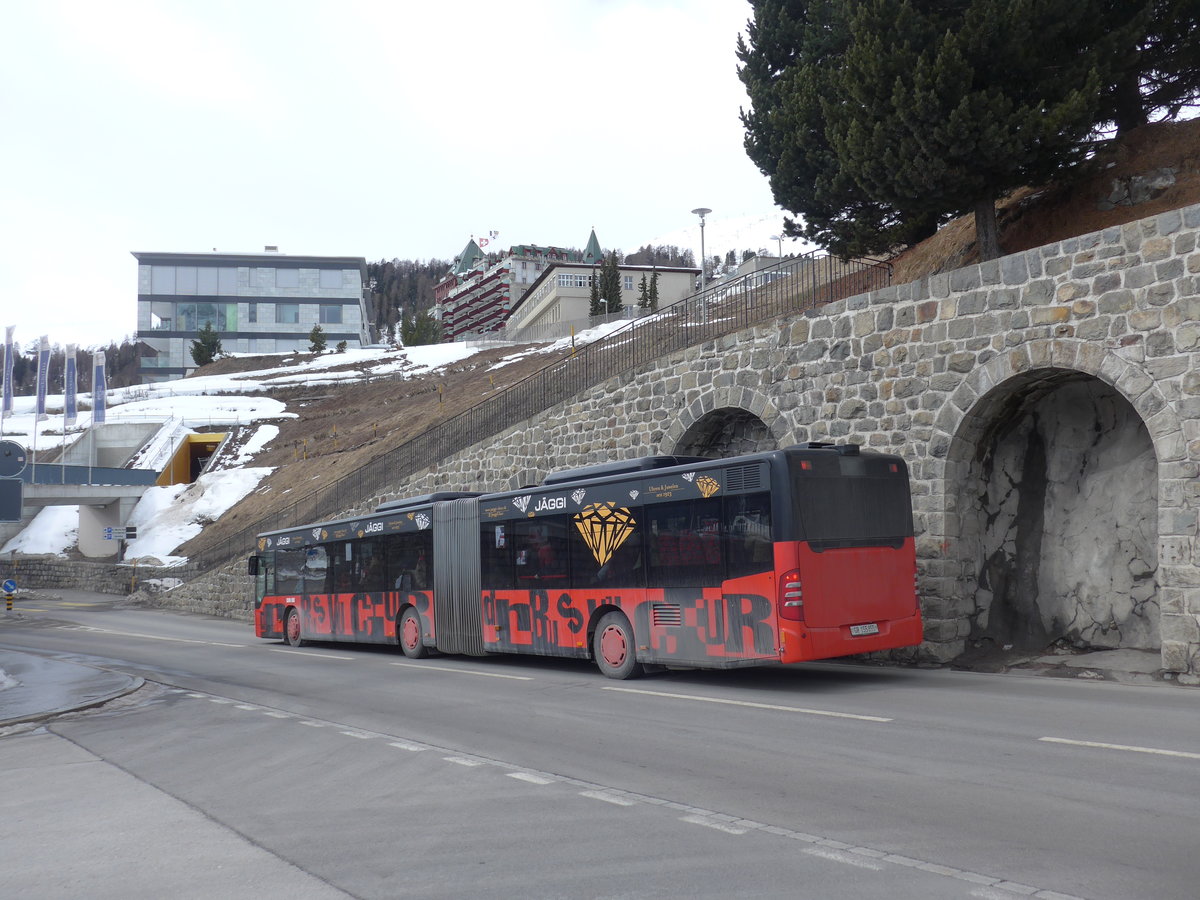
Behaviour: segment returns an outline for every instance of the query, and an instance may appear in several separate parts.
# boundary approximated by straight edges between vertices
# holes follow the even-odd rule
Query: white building
[[[592,278],[599,278],[599,266],[580,263],[552,263],[529,288],[511,312],[505,327],[505,338],[515,340],[550,338],[561,336],[557,331],[574,326],[578,331],[588,326]],[[621,265],[619,269],[621,281],[621,300],[625,310],[637,310],[643,277],[648,284],[657,272],[658,308],[663,308],[693,294],[700,269],[687,267],[637,266]]]
[[[367,278],[365,257],[285,256],[268,247],[261,254],[132,252],[138,263],[138,340],[144,344],[139,370],[143,384],[180,378],[196,368],[190,350],[200,331],[208,322],[218,332],[224,352],[257,353],[308,351],[311,329],[319,323],[330,349],[343,340],[352,348],[370,343],[365,292]]]

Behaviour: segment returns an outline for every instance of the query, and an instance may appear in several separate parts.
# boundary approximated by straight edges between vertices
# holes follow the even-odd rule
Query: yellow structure
[[[206,462],[216,451],[227,435],[223,433],[193,433],[186,435],[169,462],[164,468],[156,482],[158,486],[194,482],[201,472]]]

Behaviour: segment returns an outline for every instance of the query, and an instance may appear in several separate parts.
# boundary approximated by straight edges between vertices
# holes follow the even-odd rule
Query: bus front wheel
[[[643,671],[643,666],[637,662],[633,632],[628,620],[622,613],[613,611],[605,614],[598,623],[593,638],[593,654],[600,671],[607,677],[620,680],[638,677]]]
[[[286,618],[285,627],[285,640],[290,646],[298,648],[304,646],[305,642],[302,637],[301,626],[301,621],[299,612],[294,608],[289,610]]]
[[[422,631],[420,617],[415,608],[409,606],[403,612],[397,624],[397,638],[402,651],[406,657],[413,659],[424,659],[430,654],[422,641]]]

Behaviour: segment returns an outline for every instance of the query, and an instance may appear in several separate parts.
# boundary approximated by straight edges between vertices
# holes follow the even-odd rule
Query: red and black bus
[[[261,534],[249,568],[257,575],[255,634],[300,646],[305,640],[397,643],[411,659],[436,651],[465,654],[514,653],[591,658],[609,678],[631,678],[648,666],[723,668],[821,659],[917,645],[922,639],[907,466],[900,457],[861,450],[857,445],[808,444],[727,459],[650,457],[556,473],[537,486],[490,494],[444,493],[385,503],[369,515]]]

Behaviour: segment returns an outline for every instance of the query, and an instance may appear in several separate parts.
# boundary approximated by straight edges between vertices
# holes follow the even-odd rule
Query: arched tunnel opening
[[[704,415],[688,429],[672,452],[677,455],[702,457],[716,459],[757,452],[777,449],[778,443],[768,427],[759,417],[741,408],[722,408]]]
[[[1160,645],[1157,574],[1158,504],[1157,460],[1152,441],[1140,415],[1118,391],[1094,377],[1064,370],[1045,370],[1008,381],[983,398],[960,430],[958,445],[960,471],[951,486],[958,524],[964,588],[960,595],[967,657],[999,651],[1039,651],[1049,649],[1158,649]]]

